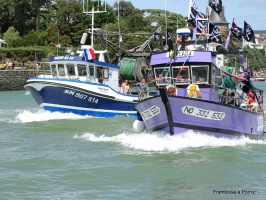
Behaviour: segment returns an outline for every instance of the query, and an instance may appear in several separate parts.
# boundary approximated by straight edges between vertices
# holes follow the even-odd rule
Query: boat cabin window
[[[86,66],[87,65],[81,65],[79,64],[77,65],[78,69],[78,74],[81,76],[86,76],[87,75]]]
[[[58,64],[58,68],[59,76],[65,76],[64,64]]]
[[[211,83],[215,85],[218,85],[219,84],[220,76],[220,72],[216,67],[212,66],[212,79]]]
[[[179,66],[177,67],[173,67],[173,74],[174,82],[177,84],[186,84],[190,82],[189,67],[187,66]]]
[[[74,75],[75,75],[75,69],[74,65],[66,65],[68,73],[68,75],[71,75],[69,76]]]
[[[104,79],[108,79],[109,77],[109,68],[103,68],[103,77]]]
[[[164,67],[166,68],[156,68],[154,69],[154,73],[156,81],[156,84],[170,84],[171,82],[171,78],[170,71],[169,67]]]
[[[103,73],[102,75],[103,71],[103,67],[101,67],[97,66],[97,75],[96,73],[98,79],[99,78],[103,78]]]
[[[94,72],[94,66],[93,65],[89,65],[89,70],[88,74],[89,72],[89,77],[94,77],[95,73]]]
[[[191,73],[192,79],[192,83],[208,83],[208,78],[209,66],[207,65],[203,65],[205,66],[191,66]]]
[[[56,65],[54,64],[52,64],[51,67],[51,71],[52,75],[57,75]]]

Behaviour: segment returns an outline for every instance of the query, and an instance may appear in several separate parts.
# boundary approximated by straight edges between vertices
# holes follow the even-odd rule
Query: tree
[[[3,39],[7,42],[8,46],[12,47],[14,45],[15,41],[19,39],[20,38],[19,33],[17,30],[16,32],[14,27],[10,27],[4,34],[4,35]]]
[[[0,14],[1,12],[0,18],[0,22],[1,32],[0,30],[1,34],[2,34],[7,31],[10,26],[12,26],[13,17],[11,16],[9,11],[10,5],[12,1],[13,0],[0,0]]]
[[[52,1],[50,0],[31,0],[30,3],[31,11],[31,15],[35,22],[35,31],[38,32],[39,32],[40,28],[40,24],[42,12],[43,10],[44,12],[52,5]]]

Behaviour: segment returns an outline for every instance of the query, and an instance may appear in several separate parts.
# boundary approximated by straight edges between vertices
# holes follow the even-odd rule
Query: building
[[[210,15],[209,13],[208,6],[206,9],[206,14],[209,19],[210,23],[212,23],[219,27],[221,33],[225,32],[224,31],[224,30],[228,30],[232,27],[228,25],[231,24],[227,22],[225,15],[225,8],[224,6],[222,7],[221,18],[215,11],[211,10]],[[254,30],[255,38],[255,42],[257,43],[250,43],[244,40],[243,41],[243,46],[247,46],[251,48],[262,49],[264,49],[266,46],[266,30]],[[265,50],[266,52],[266,49]]]

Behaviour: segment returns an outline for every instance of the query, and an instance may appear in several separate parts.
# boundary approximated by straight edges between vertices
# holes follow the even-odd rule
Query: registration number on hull
[[[220,121],[224,119],[225,117],[225,113],[223,112],[212,111],[190,106],[185,106],[181,108],[181,109],[184,114],[190,115],[196,117],[212,120],[218,120]]]
[[[147,120],[152,118],[157,115],[160,114],[160,108],[156,106],[153,106],[148,109],[140,113],[143,120]]]

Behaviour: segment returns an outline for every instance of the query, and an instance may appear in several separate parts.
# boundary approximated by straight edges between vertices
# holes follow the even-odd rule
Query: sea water
[[[144,133],[139,134],[133,132],[132,125],[135,119],[131,117],[95,118],[88,116],[80,116],[72,114],[50,113],[39,108],[29,93],[25,91],[0,92],[0,199],[52,199],[56,200],[91,199],[123,199],[145,200],[149,199],[164,200],[187,199],[266,199],[266,141],[255,141],[245,138],[232,140],[222,138],[218,139],[198,132],[189,131],[177,136],[170,136],[164,132]],[[266,90],[266,82],[256,83],[258,87]]]

